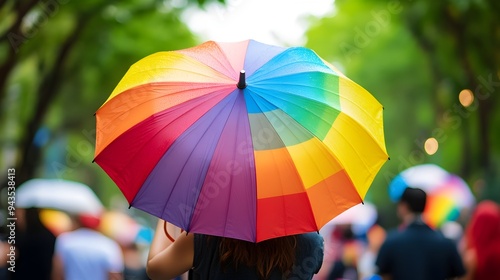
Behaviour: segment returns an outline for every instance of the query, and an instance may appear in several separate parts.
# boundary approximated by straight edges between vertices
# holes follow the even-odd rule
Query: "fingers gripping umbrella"
[[[190,232],[229,237],[256,242],[280,236],[316,231],[338,214],[362,201],[374,177],[388,157],[385,149],[381,105],[364,89],[344,76],[309,49],[300,47],[284,48],[249,40],[235,43],[220,43],[211,41],[189,49],[155,53],[135,63],[128,71],[103,105],[96,112],[97,127],[95,160],[114,181],[132,206],[168,221]]]

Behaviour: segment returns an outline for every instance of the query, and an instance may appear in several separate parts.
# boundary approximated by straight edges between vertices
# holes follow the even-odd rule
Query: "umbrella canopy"
[[[189,49],[155,53],[135,63],[128,71],[103,105],[96,112],[97,127],[95,160],[116,183],[132,207],[138,208],[172,223],[187,231],[229,237],[256,242],[280,236],[316,231],[338,214],[362,201],[377,172],[388,158],[384,141],[382,107],[370,93],[343,75],[309,49],[301,47],[283,48],[249,40],[235,43],[208,42]]]
[[[16,207],[23,208],[28,208],[32,207],[52,209],[64,211],[71,214],[86,214],[94,216],[98,216],[103,212],[104,208],[100,200],[88,186],[82,183],[59,179],[32,179],[25,182],[18,187],[16,195]]]
[[[425,219],[431,226],[438,227],[447,221],[453,221],[457,219],[463,209],[472,209],[475,203],[475,198],[466,182],[458,176],[450,173],[438,166],[433,164],[424,164],[411,167],[403,171],[392,180],[389,186],[389,195],[393,201],[398,201],[402,194],[405,188],[410,187],[420,188],[426,192],[428,196],[426,207],[423,214]]]

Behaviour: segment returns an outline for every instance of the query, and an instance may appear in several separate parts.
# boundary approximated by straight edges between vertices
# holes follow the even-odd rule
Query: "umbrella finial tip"
[[[245,70],[241,70],[240,73],[239,78],[239,82],[238,80],[237,86],[239,89],[243,89],[246,88],[247,84],[246,86],[245,75]]]

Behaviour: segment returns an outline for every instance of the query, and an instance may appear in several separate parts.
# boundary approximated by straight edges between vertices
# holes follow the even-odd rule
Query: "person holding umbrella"
[[[130,205],[177,226],[187,232],[172,243],[158,230],[152,245],[148,265],[151,278],[177,275],[192,267],[204,277],[215,275],[232,279],[243,278],[227,276],[229,272],[249,272],[238,276],[254,279],[266,277],[277,278],[284,276],[308,279],[319,269],[323,253],[322,239],[317,232],[330,220],[344,211],[362,202],[376,174],[388,159],[385,143],[382,116],[383,106],[366,90],[346,77],[312,50],[302,47],[283,48],[252,40],[236,42],[221,42],[209,41],[191,48],[152,54],[133,64],[106,101],[96,112],[96,144],[94,160],[118,186]],[[208,275],[203,271],[205,267],[213,268]]]
[[[152,279],[170,279],[180,275],[192,268],[193,279],[285,279],[312,279],[312,276],[318,272],[321,266],[323,258],[323,238],[317,233],[311,233],[281,237],[267,240],[257,243],[234,239],[192,233],[181,234],[173,243],[164,232],[164,221],[159,220],[148,258],[147,267],[148,276]]]

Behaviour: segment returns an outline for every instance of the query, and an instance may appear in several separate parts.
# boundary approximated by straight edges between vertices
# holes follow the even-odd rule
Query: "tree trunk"
[[[28,123],[25,137],[21,144],[21,151],[22,155],[16,167],[18,184],[32,178],[35,174],[36,168],[41,156],[39,148],[33,145],[34,138],[43,120],[46,113],[58,91],[61,84],[60,78],[64,76],[63,73],[64,63],[71,49],[75,44],[84,27],[84,20],[79,20],[74,30],[65,41],[59,51],[53,69],[43,80],[37,92],[38,102],[34,113]]]
[[[16,10],[16,19],[12,25],[5,33],[0,36],[0,41],[6,40],[9,44],[7,59],[5,63],[1,65],[0,70],[0,100],[4,100],[6,93],[6,82],[9,75],[12,70],[16,64],[18,57],[17,53],[19,49],[20,45],[25,39],[21,31],[21,25],[25,15],[40,1],[37,0],[32,0],[23,5],[22,5],[21,1],[15,1],[14,5]]]

